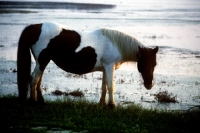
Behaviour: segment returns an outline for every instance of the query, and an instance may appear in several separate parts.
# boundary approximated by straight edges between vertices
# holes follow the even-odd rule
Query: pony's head
[[[158,51],[158,45],[157,47],[153,49],[147,48],[141,48],[139,45],[138,47],[139,51],[138,56],[137,66],[138,70],[141,74],[143,78],[144,82],[144,84],[145,88],[149,90],[153,87],[154,83],[153,78],[154,67],[156,66],[156,54]]]

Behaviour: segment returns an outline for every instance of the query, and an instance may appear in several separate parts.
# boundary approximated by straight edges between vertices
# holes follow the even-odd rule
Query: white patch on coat
[[[80,34],[81,38],[81,41],[80,46],[76,49],[76,53],[80,51],[84,48],[89,46],[95,49],[95,53],[97,54],[97,59],[94,70],[93,71],[102,69],[103,65],[103,64],[116,63],[121,59],[121,54],[120,54],[118,49],[114,44],[113,46],[113,42],[111,42],[109,38],[102,33],[101,30],[96,30],[88,32],[84,31],[76,31]]]

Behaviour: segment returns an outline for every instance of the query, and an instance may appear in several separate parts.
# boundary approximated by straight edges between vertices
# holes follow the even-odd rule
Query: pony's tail
[[[20,37],[18,45],[17,60],[17,79],[19,95],[19,98],[22,102],[26,100],[29,86],[31,78],[31,56],[30,47],[35,44],[38,40],[41,33],[41,30],[42,24],[34,24],[36,25],[31,25],[25,28],[22,33]]]
[[[30,81],[31,65],[31,55],[29,47],[30,46],[28,40],[27,36],[28,38],[27,32],[28,28],[29,27],[25,28],[20,37],[18,45],[17,58],[17,80],[18,86],[19,100],[21,101],[25,101],[27,97],[28,90]]]

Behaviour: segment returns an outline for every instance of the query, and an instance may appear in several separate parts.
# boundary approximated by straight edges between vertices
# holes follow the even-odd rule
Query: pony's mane
[[[108,36],[108,37],[118,48],[121,53],[122,53],[123,59],[125,61],[129,60],[130,61],[137,61],[137,57],[136,55],[138,52],[138,46],[143,47],[147,47],[143,45],[143,44],[133,37],[127,34],[120,31],[114,29],[102,28],[101,29],[102,33],[107,36]]]

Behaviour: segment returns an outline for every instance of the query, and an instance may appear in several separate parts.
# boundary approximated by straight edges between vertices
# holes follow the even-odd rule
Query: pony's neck
[[[137,59],[139,52],[138,46],[143,47],[141,48],[146,48],[146,46],[144,45],[136,39],[133,37],[122,32],[116,30],[104,28],[101,28],[101,30],[103,33],[103,34],[107,35],[112,42],[115,42],[112,44],[115,44],[118,48],[122,56],[122,62],[132,61],[136,62],[137,60]]]

